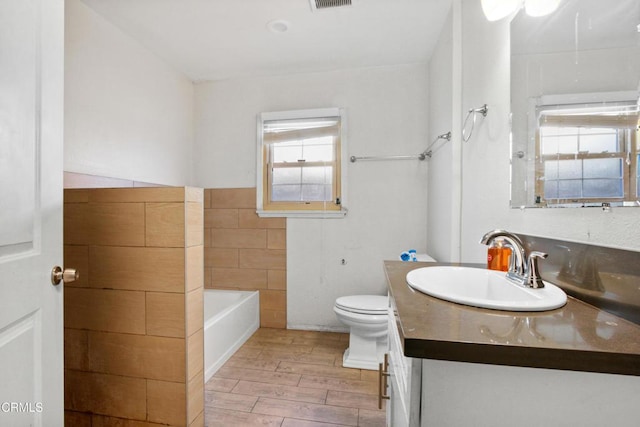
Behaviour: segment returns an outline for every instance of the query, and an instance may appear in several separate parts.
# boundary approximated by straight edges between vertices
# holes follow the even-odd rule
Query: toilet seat
[[[368,295],[355,295],[351,296],[338,297],[335,302],[336,307],[342,310],[353,313],[369,315],[384,315],[387,313],[388,305],[388,299],[386,296]]]

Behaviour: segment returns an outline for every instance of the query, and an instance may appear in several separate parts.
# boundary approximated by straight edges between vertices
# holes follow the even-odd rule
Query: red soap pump
[[[492,270],[503,271],[508,271],[509,265],[509,259],[511,255],[511,248],[506,245],[503,239],[494,239],[491,245],[488,249],[487,256],[487,268]]]

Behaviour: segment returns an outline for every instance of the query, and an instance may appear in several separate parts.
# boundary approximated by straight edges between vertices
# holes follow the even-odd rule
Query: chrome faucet
[[[549,255],[545,253],[533,251],[527,256],[522,240],[516,235],[505,230],[493,230],[485,234],[481,239],[480,243],[487,245],[491,244],[496,238],[501,238],[511,247],[513,256],[510,257],[509,268],[507,274],[507,278],[520,285],[532,288],[543,288],[544,284],[539,274],[539,270],[537,262],[539,258],[545,258]]]

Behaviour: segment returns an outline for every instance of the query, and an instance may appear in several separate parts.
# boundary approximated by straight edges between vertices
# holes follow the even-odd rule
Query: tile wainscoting
[[[129,425],[139,421],[145,425],[204,426],[203,319],[203,189],[162,187],[154,188],[66,189],[64,195],[64,265],[79,269],[80,279],[64,285],[65,367],[65,416],[67,425]]]
[[[220,289],[260,290],[260,317],[261,327],[274,328],[286,328],[286,218],[260,218],[256,213],[256,188],[238,188],[236,189],[206,189],[204,200],[204,270],[205,288]]]

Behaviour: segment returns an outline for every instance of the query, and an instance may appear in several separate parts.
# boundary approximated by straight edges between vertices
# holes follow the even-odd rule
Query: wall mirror
[[[639,113],[640,69],[640,0],[619,0],[612,2],[597,0],[562,0],[558,9],[549,16],[533,18],[521,11],[511,22],[511,206],[515,208],[528,207],[580,207],[609,205],[614,206],[640,206],[640,144]]]

